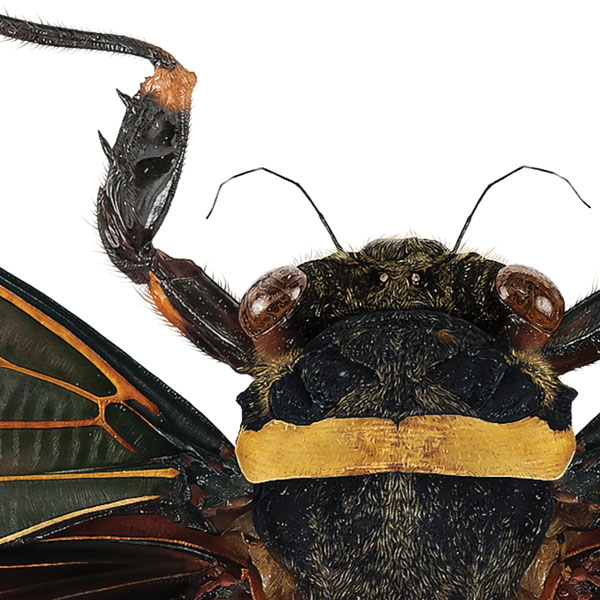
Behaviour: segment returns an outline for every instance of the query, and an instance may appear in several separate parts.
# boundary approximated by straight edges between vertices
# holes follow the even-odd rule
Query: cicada
[[[128,37],[79,31],[0,17],[0,35],[49,46],[120,52],[148,59],[155,69],[133,97],[119,92],[126,111],[116,142],[100,139],[109,167],[97,199],[98,228],[104,249],[116,267],[141,287],[162,316],[203,352],[253,380],[237,400],[242,408],[242,425],[235,447],[197,410],[97,332],[46,296],[2,270],[0,277],[0,593],[5,598],[106,598],[306,600],[405,598],[479,599],[600,598],[598,422],[594,420],[576,439],[571,426],[571,406],[576,394],[558,376],[600,358],[600,293],[592,294],[567,310],[558,286],[534,268],[508,264],[456,247],[417,237],[376,239],[358,250],[344,250],[329,228],[335,252],[297,265],[278,266],[259,277],[239,301],[192,261],[170,256],[153,245],[176,192],[187,146],[194,75],[163,49]]]

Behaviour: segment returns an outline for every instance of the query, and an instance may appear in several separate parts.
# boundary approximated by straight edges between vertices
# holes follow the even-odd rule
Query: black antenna
[[[591,208],[591,207],[581,196],[569,180],[563,176],[553,171],[538,167],[522,165],[492,182],[488,184],[479,198],[464,224],[462,229],[453,249],[453,253],[457,251],[464,236],[478,207],[487,193],[492,187],[520,171],[525,169],[537,171],[555,176],[566,182],[579,199],[586,207]]]
[[[232,176],[220,184],[211,208],[206,218],[208,219],[213,212],[222,189],[224,185],[235,179],[258,171],[262,171],[275,176],[285,181],[294,185],[301,190],[301,191],[308,200],[318,215],[319,218],[329,234],[337,250],[344,250],[337,239],[322,213],[308,194],[301,184],[268,168],[263,167],[259,167],[242,172]]]

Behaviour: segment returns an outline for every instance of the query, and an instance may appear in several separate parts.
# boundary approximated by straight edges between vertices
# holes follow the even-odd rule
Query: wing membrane
[[[148,510],[148,504],[158,505],[179,500],[183,485],[181,472],[174,468],[158,468],[154,467],[133,470],[54,473],[0,478],[0,545],[59,528],[72,521],[88,519],[120,510],[126,510],[143,505]]]
[[[28,545],[0,552],[0,574],[3,600],[45,600],[81,598],[88,600],[128,600],[136,596],[148,600],[194,600],[198,598],[226,598],[251,599],[240,582],[241,569],[233,563],[216,564],[212,557],[201,550],[174,544],[169,549],[150,542],[127,542],[104,539],[66,539]]]
[[[253,490],[240,473],[232,447],[223,435],[188,403],[84,323],[46,297],[0,269],[0,545],[43,536],[77,523],[112,515],[142,511],[175,519],[215,535],[224,521],[222,507],[246,506]]]
[[[93,345],[109,346],[105,340],[62,310],[54,307],[37,293],[14,284],[0,273],[0,367],[2,371],[2,387],[0,431],[1,470],[5,473],[25,471],[33,473],[57,469],[95,467],[103,465],[127,465],[144,464],[152,457],[175,453],[188,444],[180,439],[173,444],[157,429],[166,419],[160,407],[116,368],[104,357],[81,339],[81,334],[87,334]],[[47,308],[53,308],[60,320],[52,319]],[[40,307],[26,300],[37,300]],[[68,447],[69,452],[61,452],[62,446]],[[58,452],[48,453],[49,448],[55,448]]]

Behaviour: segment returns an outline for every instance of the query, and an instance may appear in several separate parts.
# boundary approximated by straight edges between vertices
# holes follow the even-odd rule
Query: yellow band
[[[571,427],[562,431],[551,430],[546,422],[536,417],[529,417],[512,423],[493,423],[470,417],[451,415],[408,416],[397,425],[389,419],[373,418],[330,418],[303,427],[277,420],[269,421],[258,431],[242,429],[237,439],[236,454],[243,474],[252,483],[299,478],[335,477],[388,472],[422,473],[482,477],[503,477],[551,480],[560,478],[570,463],[575,450],[575,437]]]

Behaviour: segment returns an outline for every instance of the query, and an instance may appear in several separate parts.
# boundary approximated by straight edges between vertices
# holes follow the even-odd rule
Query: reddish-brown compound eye
[[[535,348],[544,344],[561,323],[564,313],[564,300],[560,292],[553,282],[540,272],[528,267],[517,265],[510,265],[501,268],[496,277],[496,289],[499,296],[506,306],[511,309],[514,315],[507,327],[510,342],[516,347],[522,349]]]
[[[269,271],[251,286],[242,299],[239,311],[240,322],[243,329],[249,336],[255,339],[271,331],[282,324],[290,317],[307,286],[307,275],[295,266],[285,266]]]

